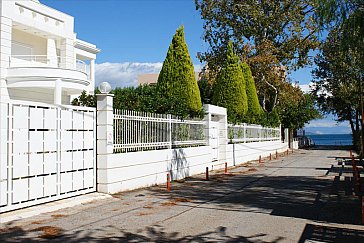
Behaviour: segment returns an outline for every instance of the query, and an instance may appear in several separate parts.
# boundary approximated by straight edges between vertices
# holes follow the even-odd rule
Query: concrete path
[[[349,167],[334,157],[349,156],[349,151],[337,150],[301,150],[273,161],[265,161],[264,165],[253,162],[240,167],[229,168],[229,174],[224,175],[222,171],[215,171],[208,182],[204,180],[204,175],[199,175],[184,181],[172,183],[172,191],[168,192],[161,186],[117,194],[112,197],[9,223],[0,225],[0,242],[38,241],[73,242],[103,242],[107,241],[124,242],[364,242],[364,228],[360,223],[360,201],[352,194]]]

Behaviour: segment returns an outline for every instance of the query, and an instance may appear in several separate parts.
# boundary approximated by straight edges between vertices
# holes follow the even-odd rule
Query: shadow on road
[[[120,229],[110,225],[101,229],[93,229],[89,235],[82,231],[77,231],[71,234],[63,234],[53,235],[44,233],[40,234],[39,238],[30,238],[27,232],[18,227],[12,227],[8,224],[8,228],[0,230],[0,242],[39,242],[52,240],[52,242],[173,242],[224,242],[233,243],[237,242],[254,243],[262,243],[261,237],[267,236],[264,234],[258,234],[247,236],[230,236],[226,234],[227,228],[222,226],[218,227],[215,231],[210,231],[199,234],[183,236],[178,232],[166,232],[164,228],[157,225],[152,227],[148,227],[135,233]],[[284,239],[283,237],[278,237],[272,241],[277,243]]]
[[[229,175],[218,175],[211,178],[211,181],[205,181],[191,178],[183,183],[173,183],[171,192],[166,192],[157,188],[152,188],[154,196],[170,198],[172,200],[178,198],[188,198],[187,203],[182,203],[184,206],[192,208],[201,207],[207,207],[213,210],[218,210],[248,212],[261,213],[279,216],[298,218],[333,223],[355,224],[357,225],[361,224],[360,213],[360,204],[359,200],[348,192],[352,186],[352,180],[340,181],[338,176],[334,181],[326,179],[317,179],[310,177],[286,176],[265,177],[257,175],[247,175],[240,177],[231,174]],[[214,183],[214,187],[210,187],[208,183]]]
[[[307,224],[300,238],[299,243],[310,242],[341,242],[360,243],[364,242],[364,230],[345,229],[347,228],[332,227],[319,225]]]

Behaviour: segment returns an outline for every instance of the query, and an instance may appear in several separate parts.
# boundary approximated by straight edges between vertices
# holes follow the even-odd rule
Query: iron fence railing
[[[183,147],[189,147],[206,145],[206,141],[204,133],[205,126],[205,122],[200,120],[181,120],[169,114],[160,114],[123,110],[114,110],[114,153],[118,153],[138,151],[153,150]]]

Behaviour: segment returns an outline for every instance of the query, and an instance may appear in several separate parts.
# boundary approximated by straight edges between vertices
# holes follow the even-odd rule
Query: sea
[[[310,138],[314,141],[315,145],[335,145],[339,146],[346,145],[352,145],[352,135],[350,134],[321,134],[317,135],[305,135]]]

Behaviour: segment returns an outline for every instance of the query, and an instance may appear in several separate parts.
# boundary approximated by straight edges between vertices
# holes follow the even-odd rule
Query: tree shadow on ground
[[[334,181],[325,178],[302,177],[296,176],[274,176],[267,177],[260,175],[248,175],[240,176],[233,174],[224,175],[223,174],[211,176],[210,181],[206,181],[201,178],[189,178],[183,183],[173,183],[171,192],[164,191],[159,188],[150,188],[155,196],[162,196],[171,200],[178,198],[187,198],[188,202],[182,203],[184,207],[199,208],[207,208],[215,210],[261,213],[273,215],[305,219],[334,223],[354,224],[358,225],[361,224],[360,212],[361,208],[359,199],[352,195],[352,180],[347,180],[341,181],[338,175]]]
[[[337,227],[321,226],[323,225],[306,224],[305,228],[300,238],[299,243],[310,242],[341,242],[360,243],[364,242],[364,231],[362,230],[349,229]]]
[[[30,234],[19,227],[14,227],[9,226],[0,231],[0,242],[46,242],[50,241],[55,242],[173,242],[224,242],[233,243],[237,242],[254,243],[262,243],[267,241],[262,240],[261,238],[266,236],[266,234],[258,234],[247,236],[243,236],[237,235],[233,236],[226,234],[227,228],[222,226],[213,231],[208,231],[200,234],[183,236],[178,232],[166,232],[164,228],[158,225],[150,227],[146,227],[144,230],[140,230],[136,232],[132,232],[111,226],[104,227],[103,229],[94,229],[88,234],[82,231],[78,231],[70,233],[54,235],[46,235],[41,233],[36,236]],[[278,237],[271,242],[279,242],[285,238],[282,237]]]

